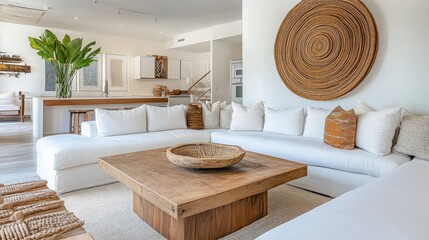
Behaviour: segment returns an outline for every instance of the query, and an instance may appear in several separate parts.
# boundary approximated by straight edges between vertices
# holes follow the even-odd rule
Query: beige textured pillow
[[[401,125],[397,143],[394,148],[395,151],[401,153],[427,160],[429,160],[429,116],[405,115],[401,123]]]
[[[209,129],[218,129],[220,125],[220,103],[219,101],[212,104],[211,105],[211,106],[204,103],[201,103],[203,111],[203,118],[204,128]]]
[[[220,104],[220,128],[223,129],[229,129],[231,124],[232,118],[232,106],[231,104],[227,104],[226,101],[225,101]]]

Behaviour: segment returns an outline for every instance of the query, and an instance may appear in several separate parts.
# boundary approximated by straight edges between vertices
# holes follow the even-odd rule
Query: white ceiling
[[[149,37],[155,39],[165,39],[172,36],[220,24],[235,21],[241,19],[241,0],[120,0],[35,0],[13,0],[9,1],[5,0],[0,3],[17,5],[41,9],[49,6],[48,10],[36,25],[41,27],[58,28],[82,31],[88,31],[136,38]],[[150,13],[150,15],[141,14],[133,11]],[[116,13],[120,7],[120,14]],[[153,21],[156,16],[157,22]]]

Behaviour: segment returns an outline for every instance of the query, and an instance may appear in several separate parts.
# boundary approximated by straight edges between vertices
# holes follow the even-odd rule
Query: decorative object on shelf
[[[161,85],[155,85],[153,88],[153,95],[156,96],[161,96],[162,94]]]
[[[102,91],[103,82],[102,81],[102,68],[104,63],[103,60],[103,54],[99,54],[95,57],[96,61],[92,62],[89,66],[84,68],[79,71],[79,91],[95,92],[99,92]]]
[[[153,95],[156,96],[160,96],[158,97],[162,96],[164,97],[169,94],[169,91],[167,86],[163,85],[155,85],[153,88]]]
[[[205,169],[222,168],[231,166],[237,163],[242,160],[246,152],[241,148],[237,146],[216,144],[208,143],[197,143],[193,144],[185,144],[172,147],[167,150],[167,158],[173,163],[180,166],[188,168]]]
[[[330,100],[346,94],[357,86],[367,75],[371,69],[376,58],[378,43],[376,25],[370,12],[360,0],[338,0],[332,1],[310,0],[302,0],[287,14],[278,31],[275,43],[275,59],[278,72],[286,86],[294,93],[305,98],[315,100]]]
[[[18,63],[22,63],[24,60],[19,56],[18,55],[14,55],[0,54],[0,76],[12,77],[12,76],[17,78],[19,77],[21,73],[30,73],[31,71],[31,67],[25,64],[23,65]]]
[[[169,90],[167,86],[163,85],[161,87],[161,96],[164,97],[168,95],[169,94]]]
[[[124,92],[128,90],[127,64],[127,55],[109,54],[105,54],[105,76],[109,86],[109,91],[120,91]]]
[[[37,54],[52,64],[54,70],[56,81],[56,98],[70,98],[72,95],[72,83],[76,73],[76,71],[84,67],[88,67],[92,62],[96,61],[96,56],[102,50],[99,48],[93,51],[91,51],[96,42],[94,41],[82,47],[83,39],[81,38],[71,39],[67,33],[61,41],[59,41],[56,35],[46,29],[39,38],[28,37],[31,47],[38,51]]]
[[[155,78],[159,78],[166,79],[168,78],[167,74],[168,70],[168,57],[166,56],[153,55],[154,58],[155,56]]]
[[[181,89],[173,89],[172,94],[169,95],[180,95],[182,91]]]

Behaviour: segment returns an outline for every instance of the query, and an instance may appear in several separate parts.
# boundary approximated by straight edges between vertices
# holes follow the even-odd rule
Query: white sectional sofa
[[[99,157],[104,156],[165,147],[183,143],[204,142],[238,145],[247,150],[308,164],[308,175],[289,184],[337,198],[293,220],[279,226],[260,236],[258,240],[295,239],[293,240],[380,239],[392,240],[401,239],[428,239],[429,229],[425,224],[429,221],[429,208],[426,203],[429,193],[427,189],[428,183],[429,161],[413,159],[408,155],[419,156],[412,153],[403,154],[390,152],[394,132],[400,121],[391,114],[393,110],[380,111],[385,116],[385,120],[390,126],[388,135],[382,121],[374,121],[380,119],[380,113],[372,113],[365,115],[360,124],[364,131],[360,133],[360,141],[365,140],[362,149],[345,150],[332,147],[324,143],[322,129],[326,112],[315,109],[320,118],[306,119],[306,123],[312,122],[310,133],[302,133],[304,113],[299,116],[299,110],[295,109],[293,113],[271,111],[271,118],[278,113],[289,118],[289,125],[285,125],[283,119],[271,122],[270,131],[281,128],[282,134],[268,133],[261,125],[261,109],[257,109],[249,115],[254,118],[247,122],[245,108],[241,106],[239,110],[242,124],[231,124],[231,128],[241,128],[234,131],[222,129],[196,130],[185,129],[187,124],[183,122],[184,112],[169,119],[171,112],[152,108],[152,113],[157,112],[164,114],[162,118],[152,116],[148,117],[147,129],[141,129],[150,132],[99,137],[98,123],[91,121],[82,123],[82,136],[69,134],[45,137],[37,142],[37,171],[41,178],[48,180],[48,186],[60,193],[111,183],[116,180],[99,170],[97,163]],[[408,131],[408,138],[402,140],[403,147],[408,148],[408,139],[412,138],[422,125],[417,125],[417,130]],[[124,120],[136,113],[125,112],[111,114]],[[426,149],[425,144],[411,145],[411,152],[416,151],[416,146]],[[417,137],[421,143],[427,140],[427,135]],[[125,123],[123,131],[133,130]],[[105,128],[107,132],[121,130],[114,128]],[[140,129],[142,125],[134,118],[134,123]],[[370,128],[362,127],[365,120]],[[116,126],[116,122],[111,120],[110,126]],[[254,131],[242,130],[243,126]],[[173,125],[182,129],[168,128]],[[373,136],[363,136],[368,132]],[[376,149],[385,149],[378,153]],[[209,120],[211,113],[206,113]],[[142,123],[146,124],[145,116]],[[398,114],[400,110],[394,110]]]
[[[346,192],[361,186],[381,176],[392,169],[411,160],[409,156],[393,153],[383,156],[378,156],[357,148],[350,151],[333,148],[327,145],[320,140],[301,136],[274,134],[262,132],[230,131],[222,129],[200,130],[194,130],[184,129],[124,135],[108,137],[97,137],[97,128],[94,120],[82,124],[82,136],[70,134],[51,136],[43,138],[37,142],[37,172],[41,178],[48,180],[49,187],[60,193],[111,183],[117,181],[97,168],[98,157],[137,151],[141,151],[165,147],[183,143],[202,142],[209,142],[238,145],[247,150],[308,164],[308,176],[290,183],[293,185],[330,196],[336,197]]]
[[[389,172],[382,177],[355,190],[351,191],[296,218],[275,228],[260,236],[257,240],[281,240],[285,239],[302,240],[364,240],[424,240],[429,239],[429,206],[427,202],[429,195],[429,176],[429,161],[416,158]]]
[[[384,156],[377,156],[359,148],[351,150],[344,150],[331,147],[320,140],[301,136],[284,135],[261,132],[231,131],[211,132],[211,142],[241,146],[243,149],[273,156],[303,163],[308,165],[308,176],[289,183],[296,186],[333,197],[335,197],[361,186],[381,176],[402,164],[410,161],[410,157],[406,155],[395,153],[391,153]]]
[[[182,129],[167,131],[133,134],[108,137],[88,137],[80,135],[69,134],[49,136],[38,140],[36,148],[37,152],[37,174],[43,179],[48,180],[48,186],[59,193],[63,193],[110,183],[118,181],[99,169],[97,163],[99,157],[104,156],[168,147],[173,145],[196,142],[210,142],[210,131],[202,130],[202,131]]]

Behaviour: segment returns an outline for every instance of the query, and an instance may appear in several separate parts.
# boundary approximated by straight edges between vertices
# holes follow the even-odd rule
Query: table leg
[[[220,207],[215,208],[189,217],[176,219],[164,212],[142,197],[134,192],[133,203],[134,212],[147,223],[164,236],[169,239],[177,240],[210,239],[217,239],[227,235],[267,215],[268,213],[268,192],[263,192]]]

